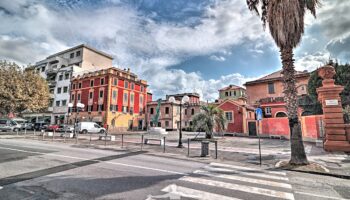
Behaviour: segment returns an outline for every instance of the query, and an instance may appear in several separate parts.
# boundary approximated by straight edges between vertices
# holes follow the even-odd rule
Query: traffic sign
[[[256,120],[258,120],[258,121],[262,120],[262,119],[263,115],[262,117],[263,112],[262,114],[262,109],[261,108],[257,108],[255,111],[256,115]]]

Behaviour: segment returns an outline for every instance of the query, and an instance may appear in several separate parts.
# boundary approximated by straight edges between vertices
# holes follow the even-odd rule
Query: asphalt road
[[[0,199],[118,199],[150,200],[155,199],[218,199],[223,200],[252,199],[332,199],[341,200],[350,198],[350,181],[333,178],[262,169],[241,164],[223,163],[217,162],[205,163],[187,160],[150,155],[142,151],[133,152],[121,150],[104,150],[85,148],[67,144],[19,139],[1,139],[0,144]]]

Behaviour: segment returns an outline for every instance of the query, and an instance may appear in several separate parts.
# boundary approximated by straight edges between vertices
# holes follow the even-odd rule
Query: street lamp
[[[182,106],[187,103],[188,103],[190,99],[189,98],[186,94],[185,96],[183,96],[180,102],[180,120],[179,125],[180,123],[179,128],[179,137],[178,146],[176,147],[180,148],[183,148],[182,139]],[[169,102],[174,103],[176,103],[176,99],[174,97],[170,97],[169,100]]]

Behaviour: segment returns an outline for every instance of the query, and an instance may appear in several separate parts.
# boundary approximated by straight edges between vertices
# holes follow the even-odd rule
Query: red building
[[[137,129],[143,129],[145,126],[145,111],[147,103],[152,97],[151,93],[147,93],[147,88],[148,86],[146,81],[138,79],[139,78],[128,70],[122,70],[114,67],[93,72],[86,73],[72,78],[71,99],[70,99],[74,106],[72,116],[70,116],[71,123],[76,114],[75,107],[77,103],[82,103],[86,105],[83,111],[79,113],[78,118],[81,121],[93,121],[103,125],[107,123],[110,131]]]

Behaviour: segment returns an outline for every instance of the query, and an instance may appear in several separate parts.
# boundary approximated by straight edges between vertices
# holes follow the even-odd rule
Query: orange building
[[[271,117],[286,117],[286,111],[284,99],[283,87],[282,70],[280,70],[266,76],[256,80],[247,82],[245,84],[248,104],[255,106],[255,107],[260,106],[263,108],[264,113],[264,117],[268,118]],[[296,83],[298,96],[307,95],[307,86],[310,75],[310,73],[306,71],[301,72],[297,70],[296,75]],[[303,113],[301,107],[299,110],[299,114]]]
[[[72,85],[70,102],[73,103],[73,107],[71,115],[69,119],[72,124],[77,114],[75,111],[75,106],[79,103],[85,104],[84,110],[77,116],[79,121],[92,121],[104,125],[108,125],[109,131],[113,132],[129,130],[139,130],[144,129],[146,125],[145,120],[145,113],[147,102],[152,100],[152,95],[147,92],[148,83],[144,80],[140,80],[135,74],[130,72],[130,70],[123,70],[114,67],[110,68],[82,74],[72,78]]]

